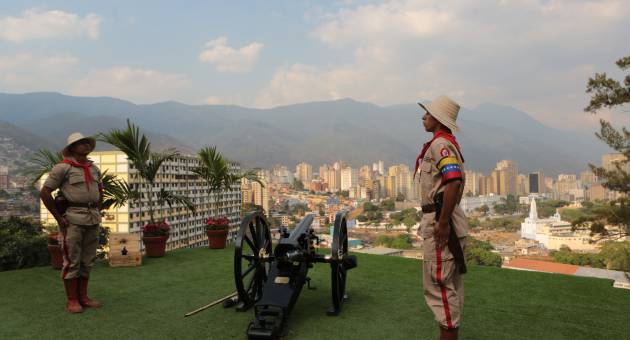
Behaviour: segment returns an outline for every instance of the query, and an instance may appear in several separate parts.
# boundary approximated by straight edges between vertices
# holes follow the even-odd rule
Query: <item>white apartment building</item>
[[[161,206],[155,208],[154,217],[157,221],[163,219],[171,226],[171,233],[167,245],[167,250],[185,247],[196,247],[207,246],[207,238],[205,230],[205,221],[215,213],[216,201],[220,199],[218,203],[218,216],[225,216],[232,222],[227,240],[231,240],[236,236],[240,222],[241,198],[240,183],[232,186],[231,190],[224,192],[219,199],[210,192],[204,181],[191,171],[200,164],[195,156],[177,156],[174,160],[164,162],[157,176],[153,192],[154,207],[158,191],[162,188],[189,198],[196,208],[196,213],[189,212],[182,204],[175,204],[170,207],[165,203]],[[111,232],[121,232],[140,233],[143,226],[149,222],[148,201],[148,184],[143,184],[137,173],[128,160],[126,155],[120,151],[92,152],[89,157],[102,171],[114,175],[119,179],[127,182],[132,188],[141,192],[143,196],[140,204],[131,202],[121,207],[105,211],[101,226],[109,228]],[[45,223],[55,223],[54,219],[41,203],[41,220]],[[234,163],[230,166],[235,172],[240,170],[240,166]]]

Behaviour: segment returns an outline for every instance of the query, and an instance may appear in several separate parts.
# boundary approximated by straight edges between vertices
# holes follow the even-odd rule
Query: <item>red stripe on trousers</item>
[[[436,258],[437,262],[436,275],[436,279],[441,290],[442,303],[443,303],[446,320],[448,329],[452,329],[453,327],[450,312],[450,308],[448,303],[447,296],[446,288],[442,281],[441,275],[442,267],[442,262],[441,251],[436,243]]]
[[[64,234],[63,232],[63,240],[65,261],[67,264],[68,265],[64,265],[62,276],[63,279],[65,279],[68,272],[68,266],[69,268],[71,262],[70,261],[68,251],[67,242],[66,240],[67,230]]]

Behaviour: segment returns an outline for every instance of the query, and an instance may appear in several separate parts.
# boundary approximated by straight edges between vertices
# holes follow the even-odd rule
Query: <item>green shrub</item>
[[[45,234],[42,233],[42,225],[29,219],[24,219],[16,217],[12,217],[5,220],[0,220],[0,271],[47,265],[50,261],[49,254],[47,248],[47,240]]]
[[[495,266],[500,267],[502,264],[502,259],[500,255],[491,252],[494,248],[489,242],[481,241],[471,237],[468,237],[467,240],[466,253],[465,255],[467,264],[481,265],[488,266]]]

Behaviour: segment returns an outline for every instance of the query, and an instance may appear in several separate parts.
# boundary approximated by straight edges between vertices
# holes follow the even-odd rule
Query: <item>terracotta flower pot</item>
[[[169,236],[158,236],[148,237],[146,236],[142,238],[145,247],[146,255],[150,257],[163,257],[165,254],[166,246],[166,242]]]
[[[210,249],[221,249],[225,248],[226,244],[227,237],[228,231],[226,230],[207,230],[208,241],[208,245]]]
[[[58,243],[57,245],[52,244],[48,244],[48,250],[50,255],[51,261],[51,265],[53,269],[60,270],[63,266],[63,259],[61,247]]]

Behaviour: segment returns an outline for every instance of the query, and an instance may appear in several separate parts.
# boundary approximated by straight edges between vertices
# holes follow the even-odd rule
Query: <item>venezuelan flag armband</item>
[[[453,180],[459,180],[463,179],[462,169],[460,163],[457,158],[452,155],[447,155],[449,156],[443,158],[438,162],[437,167],[440,172],[442,176],[442,183],[445,184]]]

